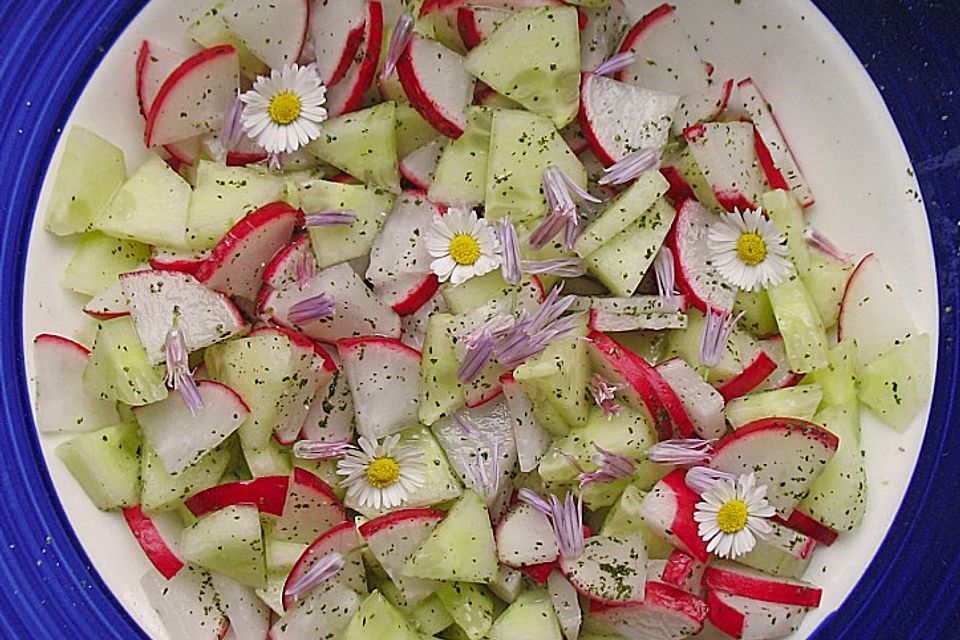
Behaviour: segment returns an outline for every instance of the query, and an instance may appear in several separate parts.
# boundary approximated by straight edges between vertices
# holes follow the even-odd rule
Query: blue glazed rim
[[[5,374],[0,385],[0,628],[1,638],[91,639],[147,637],[106,588],[72,531],[47,473],[32,421],[23,363],[22,324],[23,274],[33,209],[58,135],[83,87],[114,40],[143,6],[146,0],[1,0],[0,9],[0,106],[0,137],[7,156],[0,161],[0,194],[4,223],[0,236],[0,274],[7,304],[0,307],[0,366]],[[941,306],[939,364],[930,421],[916,471],[891,530],[866,573],[842,607],[828,617],[815,634],[817,640],[867,638],[952,638],[960,636],[960,555],[957,551],[955,525],[960,524],[960,476],[948,462],[960,452],[960,432],[949,428],[958,423],[954,395],[958,385],[958,323],[960,192],[960,42],[953,31],[960,22],[960,4],[954,1],[880,0],[870,3],[845,0],[815,0],[847,40],[876,82],[897,124],[915,166],[927,207],[934,245]]]

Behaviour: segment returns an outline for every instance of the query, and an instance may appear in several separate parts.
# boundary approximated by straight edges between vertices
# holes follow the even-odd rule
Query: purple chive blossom
[[[699,357],[701,364],[710,367],[716,366],[720,361],[735,327],[744,314],[743,312],[733,317],[730,311],[715,308],[708,306],[706,320],[701,338]]]
[[[498,222],[495,227],[502,251],[501,272],[505,281],[513,285],[519,284],[521,277],[521,259],[518,235],[516,229],[510,220],[505,218]]]
[[[602,202],[579,186],[557,166],[551,165],[544,170],[542,177],[544,191],[549,210],[544,220],[531,235],[529,239],[530,245],[535,248],[543,247],[562,231],[564,247],[572,248],[579,231],[579,217],[573,196],[586,201],[597,203]]]
[[[480,433],[475,430],[459,413],[455,413],[451,415],[451,417],[458,427],[465,438],[474,439],[480,439]]]
[[[308,298],[293,305],[288,312],[288,320],[292,323],[298,325],[308,324],[314,321],[331,316],[335,312],[336,304],[334,299],[324,294],[322,294]]]
[[[804,232],[804,237],[809,244],[828,256],[840,262],[850,262],[851,256],[838,248],[825,236],[815,229],[808,227]]]
[[[574,498],[573,493],[567,493],[563,502],[553,494],[547,499],[528,489],[521,489],[518,493],[519,500],[539,511],[548,517],[555,533],[562,557],[570,559],[578,557],[582,553],[584,544],[582,497]]]
[[[713,441],[690,438],[691,439],[672,439],[659,442],[648,449],[647,456],[650,461],[659,464],[677,465],[682,466],[702,465],[707,463],[712,459],[713,451]]]
[[[268,168],[272,171],[276,171],[278,172],[283,170],[284,154],[280,153],[269,153],[268,156]]]
[[[296,283],[302,288],[307,282],[313,278],[316,272],[316,260],[311,249],[302,253],[297,259],[295,266],[295,275]]]
[[[491,452],[478,450],[473,459],[466,465],[466,479],[471,488],[486,500],[490,500],[495,494],[501,473],[500,460],[500,442],[494,442]]]
[[[383,68],[380,76],[381,80],[386,80],[392,75],[401,56],[413,35],[414,19],[410,13],[404,13],[398,19],[391,36]]]
[[[621,406],[615,401],[615,393],[627,387],[625,384],[619,384],[611,383],[599,374],[594,374],[591,379],[589,384],[589,388],[597,406],[601,408],[605,416],[610,417],[617,415],[621,410]]]
[[[463,358],[458,369],[458,379],[462,382],[470,382],[478,376],[493,358],[498,340],[513,327],[514,319],[508,315],[499,314],[494,316],[479,327],[470,332],[465,341],[466,346]]]
[[[677,295],[675,286],[676,278],[674,257],[670,248],[666,246],[662,246],[655,260],[654,264],[659,296],[662,298],[671,298]]]
[[[345,565],[343,558],[340,553],[333,552],[320,558],[315,564],[286,588],[285,593],[295,599],[300,599],[341,571]]]
[[[244,135],[242,124],[242,117],[244,108],[244,104],[238,94],[235,99],[228,107],[224,115],[221,132],[221,141],[224,148],[227,152],[235,150],[242,140]]]
[[[168,331],[165,342],[166,368],[166,384],[178,393],[191,415],[195,416],[205,407],[204,402],[189,367],[188,352],[182,332],[177,329],[176,325]]]
[[[714,487],[717,482],[721,480],[729,480],[735,482],[738,477],[734,474],[717,470],[699,465],[688,470],[685,476],[685,484],[692,490],[698,494],[702,494]]]
[[[628,51],[619,53],[613,56],[601,63],[594,69],[593,73],[597,75],[608,75],[619,71],[629,66],[634,62],[635,56],[633,52]]]
[[[299,459],[308,460],[326,460],[339,458],[343,456],[347,451],[351,450],[352,446],[349,441],[342,441],[326,442],[318,440],[300,440],[294,443],[292,451],[294,457]]]
[[[305,221],[307,227],[322,226],[350,225],[354,223],[357,217],[355,211],[348,209],[334,209],[305,214]]]
[[[541,274],[553,275],[564,278],[572,278],[584,275],[586,271],[582,261],[578,258],[553,258],[555,259],[537,260],[524,260],[521,264],[521,268],[523,272],[534,275]]]
[[[597,182],[601,185],[619,185],[632,181],[644,173],[656,167],[660,161],[660,153],[653,149],[641,149],[630,154],[608,167],[604,169],[604,174]]]
[[[596,471],[579,474],[578,480],[582,488],[594,482],[612,482],[616,480],[629,478],[633,476],[636,470],[634,463],[628,458],[622,455],[610,452],[594,444],[599,454],[593,457],[593,461],[600,466]]]
[[[496,356],[499,363],[509,368],[520,364],[529,358],[539,353],[552,342],[581,325],[582,314],[561,317],[575,301],[575,296],[560,297],[562,286],[555,287],[532,315],[525,308],[510,330],[497,346]]]

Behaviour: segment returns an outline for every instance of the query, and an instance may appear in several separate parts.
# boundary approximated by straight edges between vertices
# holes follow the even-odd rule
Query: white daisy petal
[[[443,282],[449,281],[454,285],[459,285],[475,276],[488,273],[499,267],[502,259],[500,243],[493,227],[486,219],[479,218],[473,209],[450,207],[444,216],[435,216],[433,222],[424,235],[425,246],[430,256],[435,259],[431,262],[431,271]],[[464,236],[474,242],[462,245]]]
[[[350,450],[337,463],[337,474],[344,477],[340,480],[340,485],[346,489],[347,499],[361,506],[377,510],[384,509],[392,509],[403,504],[409,495],[421,487],[425,481],[425,467],[421,456],[416,450],[399,445],[399,436],[390,436],[381,443],[362,436],[358,440],[357,446]],[[387,460],[396,465],[393,470],[387,469],[386,479],[383,475],[384,470],[381,466],[377,471],[372,471],[374,463],[381,465]],[[382,481],[375,485],[371,479],[372,475]],[[394,470],[396,475],[391,477]]]
[[[693,518],[698,524],[698,534],[707,544],[707,551],[723,558],[735,559],[750,551],[756,545],[757,537],[763,537],[773,530],[767,519],[776,513],[766,498],[767,486],[757,485],[755,474],[742,474],[735,479],[721,479],[701,495],[701,501],[696,504]]]
[[[763,217],[761,208],[741,212],[736,208],[734,212],[721,215],[709,228],[707,242],[713,264],[721,277],[731,284],[745,291],[757,291],[779,283],[793,271],[793,265],[789,258],[789,253],[784,237],[770,221]],[[750,235],[749,241],[762,243],[758,256],[751,258],[741,254],[740,239]]]
[[[319,124],[326,119],[327,113],[323,106],[326,100],[326,89],[321,82],[315,67],[310,65],[302,67],[296,64],[289,64],[279,69],[273,69],[268,76],[261,76],[256,79],[251,90],[241,95],[241,99],[246,106],[241,124],[247,136],[269,153],[274,154],[292,153],[320,136]],[[297,97],[298,107],[295,118],[289,122],[274,120],[270,110],[273,101],[279,94],[291,94]]]

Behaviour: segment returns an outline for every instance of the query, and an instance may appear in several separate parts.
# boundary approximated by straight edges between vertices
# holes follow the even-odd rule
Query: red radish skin
[[[363,42],[367,16],[366,3],[362,0],[341,0],[337,2],[318,2],[313,7],[311,17],[312,39],[317,61],[317,68],[323,82],[328,87],[337,84],[346,74]]]
[[[706,563],[711,556],[706,550],[707,543],[700,537],[697,524],[693,517],[696,505],[700,500],[700,496],[687,486],[685,480],[686,470],[676,469],[663,478],[661,482],[672,491],[677,503],[677,515],[674,519],[671,529],[678,538],[684,541],[685,551],[698,561]]]
[[[753,361],[744,368],[742,372],[719,386],[718,390],[727,402],[731,400],[748,394],[764,382],[777,368],[777,363],[763,351],[759,351]]]
[[[825,546],[829,546],[833,544],[839,536],[839,533],[831,528],[819,522],[807,514],[795,508],[785,520],[775,515],[774,520],[809,537],[819,543]]]
[[[287,491],[284,501],[283,512],[277,520],[273,532],[274,539],[305,543],[313,540],[315,536],[347,520],[347,514],[342,504],[329,485],[315,474],[301,467],[294,467],[291,480],[288,484]]]
[[[209,78],[197,85],[203,89],[196,99],[201,103],[206,101],[217,102],[216,107],[218,117],[222,115],[223,105],[235,94],[239,81],[239,66],[237,51],[231,45],[220,45],[202,51],[183,62],[166,80],[157,95],[150,110],[145,129],[145,143],[147,147],[168,143],[174,140],[160,138],[161,130],[166,123],[165,116],[171,118],[180,118],[179,114],[167,116],[167,110],[181,84],[191,80],[195,75],[207,73],[207,69],[214,65],[218,66],[222,63],[224,69],[234,69],[234,81],[231,87],[228,77],[223,79],[224,85],[220,91],[211,91]],[[190,136],[188,135],[173,139],[181,139]],[[219,92],[225,95],[218,96]]]
[[[396,302],[391,305],[392,309],[400,316],[405,316],[413,314],[426,304],[435,295],[439,288],[439,280],[435,274],[426,275],[417,287],[408,291],[404,298]]]
[[[383,10],[380,1],[374,0],[368,3],[368,13],[365,25],[363,41],[359,48],[360,54],[356,56],[346,74],[336,85],[329,87],[327,97],[327,109],[332,117],[355,111],[364,105],[364,95],[375,79],[383,43]]]
[[[718,630],[735,639],[754,640],[786,637],[798,628],[809,608],[801,605],[788,605],[777,603],[768,603],[758,600],[730,594],[710,589],[707,593],[707,601],[709,608],[709,620]]]
[[[646,584],[644,601],[615,606],[591,603],[590,612],[592,616],[627,637],[639,639],[654,638],[669,640],[681,640],[699,632],[708,615],[708,605],[703,600],[676,587],[661,582],[651,581]]]
[[[680,203],[690,198],[695,198],[692,189],[685,179],[680,171],[674,165],[668,165],[660,168],[661,174],[667,179],[669,186],[666,196],[675,203]]]
[[[308,233],[301,233],[294,236],[291,242],[277,252],[264,269],[262,280],[264,285],[276,289],[284,288],[297,282],[298,265],[303,258],[312,259],[316,265],[313,252]]]
[[[790,191],[790,186],[780,170],[775,164],[772,157],[769,149],[756,126],[754,126],[754,130],[755,150],[762,169],[772,190],[780,189]]]
[[[152,519],[143,513],[142,508],[138,505],[123,510],[123,516],[128,526],[149,560],[161,575],[169,580],[183,568],[184,563],[169,546],[156,527]]]
[[[744,567],[735,563],[722,561],[707,566],[703,576],[703,586],[709,590],[722,592],[767,602],[812,607],[819,607],[823,590],[813,585],[799,581],[783,579]]]
[[[674,8],[668,3],[664,3],[651,11],[641,18],[630,30],[624,38],[620,47],[619,53],[629,52],[636,42],[643,34],[647,30],[661,20],[669,17],[673,14]],[[626,79],[627,70],[625,69],[617,72],[614,77],[622,81]]]
[[[422,68],[423,61],[419,65],[414,61],[421,47],[442,46],[414,35],[401,55],[397,63],[396,70],[404,91],[411,103],[421,116],[443,135],[455,139],[463,134],[466,123],[465,107],[470,103],[469,97],[463,95],[463,104],[442,104],[436,91],[446,89],[448,84],[436,77],[431,79],[428,75],[437,71]],[[451,51],[447,54],[448,61],[446,66],[450,67],[461,56]],[[466,70],[462,68],[462,58],[460,64],[460,73],[467,75]]]
[[[526,566],[521,568],[520,571],[521,571],[537,583],[542,585],[546,584],[550,574],[554,570],[558,568],[559,564],[557,561],[536,565]]]
[[[698,587],[703,573],[704,564],[698,561],[690,555],[678,550],[674,550],[667,560],[663,573],[659,579],[663,582],[678,587],[690,593],[690,586]],[[692,581],[695,585],[689,585]]]
[[[728,183],[715,184],[711,182],[711,187],[719,203],[726,211],[755,209],[757,205],[753,198],[739,188],[723,186]],[[683,132],[683,137],[694,151],[696,158],[696,149],[700,146],[706,145],[710,138],[707,134],[707,124],[699,123],[686,128]],[[714,141],[714,145],[722,145],[725,154],[730,147],[734,138],[728,137],[718,143]],[[701,170],[708,176],[712,175],[710,166],[704,166],[702,157],[697,159]],[[752,134],[751,149],[756,156],[756,136]],[[750,180],[742,174],[738,177],[737,183],[744,187],[744,181]],[[725,129],[729,130],[739,123],[725,123]],[[754,193],[757,198],[762,194]],[[763,180],[764,176],[760,176],[759,180]],[[728,155],[733,156],[732,151]],[[766,187],[756,187],[762,189]]]
[[[231,505],[255,504],[262,513],[277,516],[282,515],[289,482],[289,476],[264,476],[253,480],[232,482],[216,486],[198,493],[183,502],[194,516],[200,517]]]
[[[289,610],[295,603],[295,599],[287,594],[289,586],[313,566],[317,560],[332,552],[341,553],[345,562],[344,569],[338,574],[337,579],[359,592],[366,592],[366,581],[362,559],[359,553],[361,539],[354,523],[348,521],[333,527],[319,537],[304,551],[289,573],[283,588],[282,597],[284,610]]]
[[[399,523],[412,519],[425,520],[434,520],[438,522],[446,516],[446,512],[438,510],[426,508],[416,508],[396,511],[376,518],[365,523],[358,528],[361,536],[368,538]]]
[[[477,22],[477,15],[475,9],[468,7],[461,7],[457,9],[457,28],[463,42],[468,51],[478,46],[483,41],[484,37],[480,26]]]
[[[42,343],[47,344],[55,344],[61,347],[76,351],[77,353],[88,357],[91,353],[90,349],[79,343],[68,338],[54,334],[43,333],[37,335],[34,340],[34,344]]]

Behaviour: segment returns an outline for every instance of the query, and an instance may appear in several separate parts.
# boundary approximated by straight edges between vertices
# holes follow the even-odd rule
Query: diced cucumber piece
[[[780,189],[764,192],[762,199],[763,208],[769,219],[785,238],[791,259],[802,274],[809,266],[810,261],[809,248],[803,234],[806,227],[803,209],[793,192]]]
[[[798,505],[799,509],[821,523],[837,531],[850,531],[860,524],[864,515],[866,503],[866,475],[860,441],[859,409],[855,402],[851,408],[836,405],[824,407],[813,419],[815,423],[823,426],[839,438],[839,447],[810,486],[807,496]]]
[[[63,284],[65,288],[78,293],[94,296],[115,283],[119,274],[135,270],[142,266],[152,256],[149,246],[133,241],[114,238],[98,232],[89,232],[80,237],[73,255],[65,271]]]
[[[435,128],[420,115],[418,111],[409,104],[401,102],[395,105],[395,124],[397,156],[401,159],[417,149],[436,139],[439,135]]]
[[[576,253],[582,258],[589,256],[630,226],[648,211],[661,198],[667,193],[670,185],[659,171],[652,170],[644,173],[624,192],[608,204],[600,213],[584,230],[575,245]]]
[[[757,543],[752,550],[738,557],[737,562],[774,575],[797,579],[803,574],[810,562],[815,544],[810,538],[775,522],[770,522],[773,531],[762,538],[757,537]]]
[[[462,135],[447,146],[440,157],[428,193],[432,201],[454,206],[471,206],[483,204],[485,192],[488,151],[493,110],[487,108],[474,106],[469,108],[467,115],[467,125]]]
[[[541,217],[548,211],[542,185],[542,173],[548,166],[555,165],[581,187],[586,187],[586,170],[551,123],[543,117],[522,111],[499,110],[494,112],[491,129],[485,192],[485,216],[492,221],[509,216],[516,222]]]
[[[785,347],[790,368],[793,372],[806,373],[827,366],[827,344],[824,326],[820,316],[800,278],[795,273],[780,283],[769,287],[767,291]]]
[[[411,605],[406,601],[398,588],[392,581],[386,580],[379,585],[379,590],[390,602],[401,611],[419,632],[428,636],[435,634],[454,624],[454,620],[436,594],[432,594],[417,604]]]
[[[105,511],[135,506],[139,503],[140,483],[140,450],[141,438],[137,424],[119,424],[95,431],[78,435],[57,446],[56,454],[63,462],[97,508]]]
[[[724,210],[717,199],[711,186],[696,161],[688,146],[678,155],[674,165],[690,187],[698,201],[709,209],[720,212]]]
[[[854,268],[854,263],[847,261],[839,261],[818,251],[810,250],[808,267],[799,272],[804,284],[823,322],[824,326],[828,329],[836,325],[846,285]]]
[[[480,585],[464,582],[448,582],[440,586],[436,593],[437,597],[454,621],[466,634],[470,640],[480,640],[485,637],[493,624],[494,602],[486,588]]]
[[[658,535],[646,524],[641,515],[641,506],[645,494],[635,485],[628,485],[621,494],[619,499],[607,513],[600,531],[601,535],[612,537],[621,537],[639,536],[644,538],[648,559],[660,559],[667,558],[673,552],[674,547]],[[665,467],[666,472],[670,469]]]
[[[384,102],[377,105],[326,120],[322,125],[320,137],[308,145],[307,150],[320,159],[333,165],[368,185],[382,188],[395,193],[400,192],[396,135],[395,102]]]
[[[266,587],[264,549],[259,511],[256,505],[231,505],[204,517],[191,526],[183,530],[180,541],[180,548],[186,558],[210,570],[222,573],[242,584],[255,588]]]
[[[70,129],[54,182],[46,212],[44,225],[45,229],[57,235],[66,235],[88,231],[99,214],[108,203],[115,192],[126,180],[126,169],[123,151],[91,131],[75,124]]]
[[[514,377],[533,403],[535,413],[543,426],[556,435],[564,435],[571,427],[585,426],[592,403],[589,398],[588,383],[592,372],[586,344],[580,339],[581,331],[574,334],[554,342],[541,353],[527,360],[514,371]],[[553,412],[559,414],[563,421],[561,425],[552,420]],[[547,411],[540,411],[541,406]]]
[[[848,338],[840,342],[828,351],[828,366],[810,373],[804,378],[804,382],[812,382],[817,384],[821,387],[823,394],[822,404],[826,406],[835,406],[847,409],[851,413],[856,411],[858,402],[856,380],[857,355],[856,346],[852,339]]]
[[[545,590],[537,588],[524,592],[500,615],[489,634],[490,640],[559,640],[563,638],[555,611],[549,594]]]
[[[472,278],[456,286],[449,283],[444,283],[439,290],[449,310],[454,314],[461,315],[469,313],[495,300],[506,298],[516,291],[516,287],[509,284],[504,280],[499,270],[495,270],[482,276]]]
[[[239,59],[241,71],[245,77],[252,78],[269,73],[269,69],[227,26],[220,14],[224,3],[218,2],[198,18],[187,30],[189,37],[204,48],[209,48],[217,45],[228,44],[236,49]]]
[[[473,491],[467,491],[453,507],[414,554],[408,559],[405,572],[416,577],[469,582],[492,582],[496,577],[498,563],[493,533],[485,501]]]
[[[190,199],[187,222],[187,244],[193,250],[204,250],[213,248],[232,226],[246,215],[267,204],[282,199],[286,189],[284,178],[245,167],[230,167],[217,162],[201,160],[196,169],[195,187]]]
[[[609,336],[617,343],[642,357],[649,363],[655,365],[664,359],[663,355],[667,344],[667,332],[644,330],[616,333]]]
[[[931,385],[930,362],[930,334],[923,333],[909,336],[863,367],[859,375],[859,399],[889,426],[902,429],[909,426],[929,399]]]
[[[580,79],[580,48],[577,9],[568,7],[542,7],[518,12],[499,26],[496,31],[468,54],[465,65],[467,70],[499,93],[523,105],[526,109],[551,119],[557,128],[564,127],[574,119],[578,111]]]
[[[171,168],[168,164],[156,154],[150,154],[148,158],[114,194],[111,200],[101,211],[94,223],[95,228],[110,236],[166,247],[181,249],[190,249],[186,239],[186,232],[191,186]]]
[[[254,446],[241,437],[241,443],[245,462],[252,476],[257,477],[288,475],[292,470],[293,466],[289,449],[285,449],[274,440],[270,439],[262,446]]]
[[[178,508],[184,499],[199,492],[217,485],[221,479],[231,459],[230,453],[222,449],[211,451],[198,461],[175,476],[168,473],[148,441],[143,441],[140,471],[142,482],[140,501],[146,511],[164,511]]]
[[[625,229],[584,259],[587,269],[601,281],[615,295],[625,297],[633,295],[660,249],[672,225],[676,214],[674,208],[663,199],[659,199],[651,207]]]
[[[168,393],[160,369],[151,365],[130,317],[126,316],[99,323],[93,350],[83,374],[84,390],[92,397],[121,402],[133,406],[139,406],[165,399]]]
[[[809,421],[815,414],[823,396],[820,386],[816,384],[809,384],[760,392],[733,399],[727,403],[724,411],[728,421],[735,429],[762,418],[773,417],[796,418]]]
[[[750,291],[738,290],[733,311],[734,317],[741,312],[745,313],[739,324],[755,336],[763,338],[776,334],[778,330],[776,318],[769,300],[766,290]]]
[[[441,417],[451,413],[464,404],[464,398],[462,388],[457,376],[458,364],[452,332],[454,317],[448,314],[435,313],[429,317],[422,351],[421,366],[421,379],[419,405],[419,420],[426,425],[432,425]]]
[[[282,616],[285,611],[283,603],[283,592],[289,571],[283,571],[267,572],[266,577],[266,583],[264,587],[254,589],[257,595],[277,616]]]
[[[311,239],[319,267],[323,268],[356,258],[367,256],[384,222],[386,215],[391,211],[395,198],[390,192],[378,187],[339,183],[322,180],[314,180],[300,185],[301,208],[308,213],[336,209],[350,209],[358,216],[353,224],[309,228]]]
[[[342,634],[342,640],[420,640],[420,636],[412,627],[400,611],[395,608],[379,591],[375,590],[363,601],[358,610]]]
[[[265,561],[267,572],[289,572],[309,545],[301,543],[281,541],[270,537],[265,537]]]
[[[684,330],[670,331],[667,338],[666,352],[663,358],[680,357],[693,366],[712,384],[724,381],[740,373],[743,369],[739,346],[739,342],[736,338],[738,331],[733,332],[734,337],[729,340],[720,361],[715,367],[708,369],[699,364],[699,350],[701,339],[705,324],[705,317],[701,312],[691,308],[688,312],[688,327]]]

